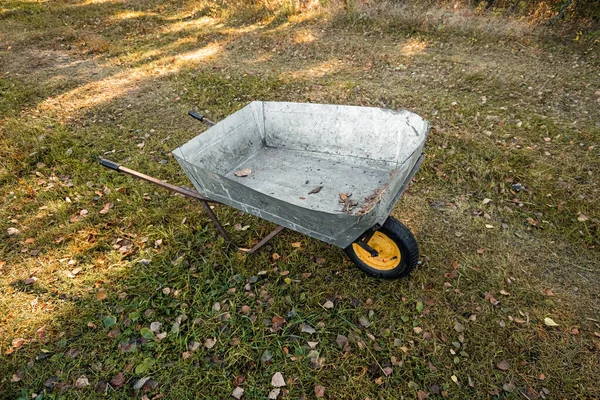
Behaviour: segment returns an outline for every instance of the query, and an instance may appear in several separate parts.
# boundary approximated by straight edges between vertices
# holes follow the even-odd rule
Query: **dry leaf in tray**
[[[238,177],[245,177],[251,174],[252,172],[252,170],[250,169],[244,169],[234,172],[234,175]]]
[[[310,191],[308,192],[309,196],[311,194],[315,194],[320,192],[323,187],[322,185],[320,186],[318,186],[314,188]]]

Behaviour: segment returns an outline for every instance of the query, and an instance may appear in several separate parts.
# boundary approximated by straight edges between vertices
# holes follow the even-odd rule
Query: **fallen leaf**
[[[322,257],[317,257],[315,260],[316,263],[320,265],[324,264],[326,261],[326,259]]]
[[[312,334],[316,333],[316,332],[315,328],[307,324],[303,323],[302,323],[300,325],[301,332],[306,333]]]
[[[430,394],[424,391],[420,390],[417,393],[417,399],[420,400],[424,400],[428,399],[429,395]]]
[[[300,242],[295,242],[291,243],[291,246],[297,248],[298,248],[302,247],[302,243]]]
[[[266,349],[263,353],[261,357],[261,361],[264,363],[270,362],[272,358],[272,354],[270,350]]]
[[[456,322],[454,326],[454,330],[459,333],[463,331],[464,329],[463,325],[458,322]]]
[[[338,334],[336,338],[336,343],[339,347],[343,347],[348,343],[348,339],[346,336],[340,335]]]
[[[19,230],[13,227],[9,227],[7,230],[8,236],[17,235],[21,232]]]
[[[551,327],[560,326],[554,320],[548,317],[547,316],[544,320],[544,324]]]
[[[272,259],[275,261],[279,259],[280,259],[280,255],[277,253],[273,253],[272,255]]]
[[[517,389],[515,385],[511,382],[507,383],[504,383],[502,387],[504,391],[511,393],[515,391]]]
[[[159,332],[162,326],[162,323],[155,321],[150,324],[150,330],[153,332]]]
[[[272,319],[272,325],[271,330],[272,332],[276,332],[280,330],[285,322],[286,322],[285,318],[284,318],[280,316],[274,316]]]
[[[36,282],[37,281],[37,277],[32,277],[25,279],[24,282],[25,285],[30,285]]]
[[[502,360],[497,364],[497,368],[503,371],[506,371],[510,369],[510,365],[508,361],[506,360]]]
[[[384,369],[383,367],[383,372],[385,376],[388,376],[392,374],[393,370],[391,367],[385,367]]]
[[[102,209],[98,212],[103,215],[107,213],[113,207],[113,203],[106,203]]]
[[[123,373],[121,372],[120,372],[112,378],[110,382],[111,384],[112,385],[116,387],[122,387],[125,382],[125,378]]]
[[[238,177],[245,177],[251,174],[252,172],[252,170],[250,169],[241,169],[243,170],[239,170],[235,172],[234,171],[234,175]]]
[[[589,220],[589,217],[586,215],[580,212],[579,214],[578,212],[577,220],[580,222],[585,222]]]
[[[510,294],[510,293],[504,290],[500,290],[500,294],[507,296],[511,295]]]
[[[323,304],[323,308],[330,309],[334,307],[334,303],[332,301],[328,300]]]
[[[458,382],[458,378],[454,375],[452,375],[451,378],[452,381],[458,385],[459,384]]]
[[[488,292],[487,291],[484,295],[485,299],[489,301],[492,305],[498,305],[500,302],[494,298],[492,294]]]
[[[319,343],[320,342],[314,341],[308,341],[307,343],[310,349],[315,349],[316,347]]]
[[[12,340],[11,344],[13,348],[19,348],[25,343],[25,339],[21,338],[17,338]]]
[[[216,342],[216,338],[210,338],[206,339],[204,346],[208,349],[212,349],[215,346]]]
[[[321,186],[317,186],[307,193],[310,195],[311,194],[315,194],[320,192],[323,187],[322,184]]]
[[[81,376],[81,377],[77,379],[75,383],[75,387],[79,389],[83,388],[89,385],[89,381],[87,377],[85,376]]]
[[[144,385],[150,378],[151,377],[144,377],[139,379],[138,379],[133,386],[133,389],[136,390],[140,390]]]
[[[483,205],[490,203],[492,200],[488,198],[484,198],[484,200],[482,202]]]
[[[593,331],[595,332],[593,333],[594,335],[595,336],[600,338],[600,332]]]
[[[240,387],[236,387],[231,394],[234,398],[239,400],[243,396],[244,390],[244,389]]]
[[[36,333],[37,337],[43,342],[47,341],[46,340],[46,327],[45,325],[36,330]]]
[[[96,294],[96,299],[100,301],[106,300],[107,298],[107,293],[106,289],[102,288],[100,288]]]
[[[64,354],[66,357],[74,359],[78,357],[80,355],[81,351],[80,349],[75,347],[72,347],[68,349]]]
[[[367,317],[366,316],[362,316],[359,318],[359,322],[363,327],[367,327],[371,325],[371,323]]]
[[[112,338],[114,338],[118,337],[121,333],[121,332],[118,326],[116,326],[108,332],[108,336]]]
[[[526,391],[525,395],[526,395],[528,399],[537,399],[539,394],[533,388],[533,387],[529,386]]]
[[[321,385],[315,385],[314,390],[315,395],[317,398],[321,398],[324,397],[325,391],[325,387]]]
[[[282,374],[280,372],[276,372],[272,377],[271,384],[272,386],[277,388],[286,386],[286,384]]]
[[[25,374],[23,370],[19,370],[14,374],[12,375],[11,382],[13,382],[13,383],[21,381],[25,376]]]
[[[105,393],[108,386],[108,382],[104,381],[105,380],[100,380],[95,386],[95,391],[98,393]]]
[[[58,382],[58,377],[54,376],[49,378],[45,381],[44,386],[48,389],[52,390],[57,382]]]
[[[245,381],[246,377],[243,375],[239,375],[235,377],[233,381],[233,385],[236,387],[239,386]]]
[[[281,389],[277,388],[276,388],[270,391],[268,395],[268,399],[273,400],[277,399],[277,398],[281,392]]]
[[[414,327],[413,330],[416,334],[421,334],[423,330],[421,327],[417,326],[418,327]]]

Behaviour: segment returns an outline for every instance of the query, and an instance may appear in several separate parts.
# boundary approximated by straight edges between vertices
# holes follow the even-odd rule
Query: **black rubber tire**
[[[379,231],[385,234],[397,244],[400,250],[401,258],[400,264],[395,268],[388,270],[380,270],[373,268],[361,261],[355,252],[352,244],[344,249],[346,253],[352,262],[368,275],[379,278],[390,279],[394,279],[406,277],[411,273],[418,264],[419,256],[419,251],[417,241],[409,229],[403,224],[394,218],[389,216]],[[356,242],[361,241],[362,237],[354,241]]]

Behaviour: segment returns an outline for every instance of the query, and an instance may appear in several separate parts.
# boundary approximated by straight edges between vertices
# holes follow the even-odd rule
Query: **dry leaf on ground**
[[[282,372],[276,372],[272,377],[271,384],[272,386],[277,388],[281,387],[286,386],[286,384],[283,375],[280,373]]]
[[[325,391],[325,387],[321,385],[316,385],[314,388],[315,397],[320,398],[324,397]]]

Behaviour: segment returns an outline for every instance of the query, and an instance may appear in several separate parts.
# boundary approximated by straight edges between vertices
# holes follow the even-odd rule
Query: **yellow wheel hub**
[[[376,231],[367,244],[378,252],[378,257],[372,257],[371,254],[357,244],[353,242],[353,249],[358,258],[364,263],[370,267],[379,270],[390,270],[395,268],[400,264],[401,258],[401,253],[398,245],[389,237],[380,231]]]

